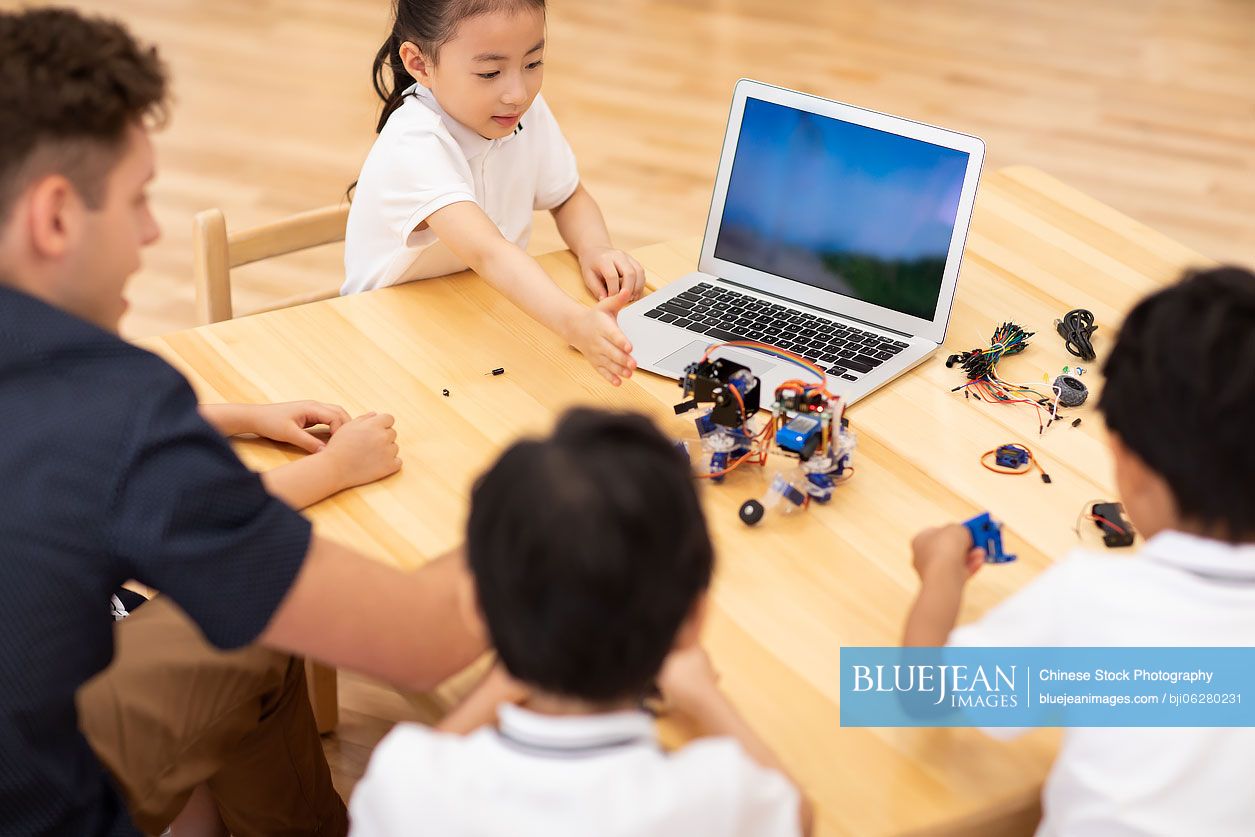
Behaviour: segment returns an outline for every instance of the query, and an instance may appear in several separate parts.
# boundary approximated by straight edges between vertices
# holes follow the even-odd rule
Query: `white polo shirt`
[[[353,795],[350,808],[353,836],[432,834],[450,837],[568,837],[648,835],[655,837],[770,837],[799,834],[799,794],[780,773],[760,767],[731,739],[701,739],[671,754],[658,747],[652,718],[640,711],[590,716],[545,717],[507,704],[499,707],[499,729],[483,728],[466,737],[447,734],[412,724],[399,725],[380,743]]]
[[[467,269],[430,230],[415,231],[433,212],[454,203],[466,201],[477,203],[510,241],[525,249],[531,233],[533,211],[556,208],[568,199],[580,183],[574,155],[542,96],[538,95],[513,132],[502,139],[488,140],[447,115],[427,89],[417,84],[408,89],[401,105],[392,113],[365,160],[351,203],[346,232],[343,295]]]
[[[975,623],[957,628],[948,639],[951,646],[1255,646],[1255,545],[1236,546],[1175,532],[1155,535],[1135,557],[1078,552],[1057,563]],[[1037,834],[1076,837],[1112,837],[1116,835],[1250,835],[1255,833],[1255,797],[1250,781],[1255,772],[1255,729],[1072,728],[1065,730],[1063,744],[1043,792],[1044,817]]]

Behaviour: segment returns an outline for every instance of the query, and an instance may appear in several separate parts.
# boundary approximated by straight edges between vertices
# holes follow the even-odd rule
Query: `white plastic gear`
[[[704,448],[711,452],[730,452],[746,444],[744,439],[734,435],[722,427],[704,436],[701,440]]]

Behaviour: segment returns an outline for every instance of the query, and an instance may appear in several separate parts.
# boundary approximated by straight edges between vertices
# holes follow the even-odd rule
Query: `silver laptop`
[[[945,336],[984,152],[984,143],[975,137],[748,80],[736,84],[698,266],[699,270],[630,305],[619,316],[641,368],[677,379],[713,343],[740,340],[768,343],[811,360],[828,373],[828,389],[852,403],[912,368],[936,351]],[[768,392],[798,373],[797,367],[753,350],[725,349],[721,353],[751,367]]]

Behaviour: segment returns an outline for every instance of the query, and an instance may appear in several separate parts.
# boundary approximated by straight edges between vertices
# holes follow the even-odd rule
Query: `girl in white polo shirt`
[[[348,294],[471,268],[518,306],[579,349],[605,378],[616,386],[635,369],[630,343],[615,322],[618,311],[641,293],[645,274],[636,259],[613,247],[599,207],[580,182],[573,154],[540,92],[545,41],[545,0],[397,0],[394,30],[374,60],[374,85],[385,102],[377,130],[379,135],[361,171],[352,202],[346,234],[346,280],[340,292]],[[578,258],[584,282],[599,302],[590,308],[564,294],[525,251],[535,210],[550,210],[564,240]],[[389,68],[393,77],[390,91],[385,92],[385,74]]]

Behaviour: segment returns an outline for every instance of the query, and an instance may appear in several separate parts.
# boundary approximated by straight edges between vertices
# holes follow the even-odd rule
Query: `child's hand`
[[[609,296],[613,296],[626,289],[630,293],[629,301],[637,299],[641,296],[645,281],[645,274],[642,266],[630,255],[620,250],[607,247],[598,247],[582,252],[579,257],[581,272],[585,283],[596,299],[602,300]]]
[[[291,444],[310,453],[316,453],[326,446],[323,441],[308,432],[308,428],[321,424],[328,425],[333,435],[346,423],[350,421],[348,413],[342,408],[336,405],[307,400],[273,404],[248,406],[248,429],[240,432],[251,432],[262,437]]]
[[[711,698],[719,698],[718,677],[705,650],[699,644],[686,648],[672,651],[665,661],[657,682],[664,698],[675,709],[686,714],[698,713],[701,707],[709,705]]]
[[[943,526],[926,529],[917,534],[912,541],[913,565],[923,581],[938,580],[956,583],[960,587],[983,566],[985,554],[983,549],[973,547],[971,534],[965,526],[956,523]]]
[[[568,337],[569,342],[583,354],[602,376],[615,386],[620,385],[622,379],[630,377],[636,367],[636,362],[631,356],[632,346],[617,324],[617,313],[631,301],[629,288],[624,287],[616,295],[607,297],[591,308],[580,307],[574,318]]]
[[[399,470],[401,465],[392,415],[371,412],[341,425],[328,441],[321,455],[332,461],[336,482],[341,490],[379,480]]]

